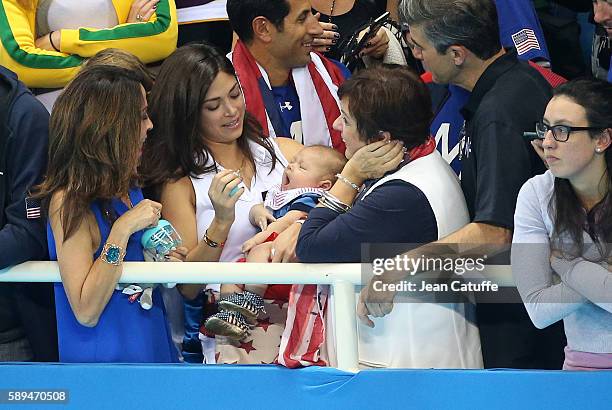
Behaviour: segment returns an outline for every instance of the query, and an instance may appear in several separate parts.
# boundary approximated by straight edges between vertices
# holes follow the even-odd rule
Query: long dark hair
[[[608,148],[604,153],[606,165],[606,169],[600,182],[606,191],[605,197],[588,212],[583,211],[581,203],[569,181],[562,178],[555,178],[553,194],[549,203],[549,213],[553,215],[554,229],[552,239],[553,248],[572,257],[583,256],[584,250],[583,231],[587,231],[599,249],[602,260],[608,254],[608,244],[612,242],[612,149]],[[589,127],[601,127],[601,130],[589,131],[591,138],[599,136],[602,130],[612,127],[612,84],[600,80],[588,79],[578,79],[555,88],[553,98],[561,96],[569,99],[584,108]],[[561,236],[568,236],[571,242],[567,243]]]
[[[135,183],[140,145],[142,93],[141,88],[143,79],[135,72],[113,66],[96,66],[81,72],[71,81],[56,101],[50,120],[50,138],[48,170],[44,181],[34,189],[38,198],[42,198],[44,210],[48,210],[52,194],[64,190],[64,197],[59,211],[64,233],[64,241],[73,235],[88,211],[90,204],[97,200],[108,202],[112,198],[127,194],[131,185]]]
[[[143,154],[139,171],[145,185],[154,189],[154,195],[158,195],[162,184],[168,181],[177,180],[185,176],[196,177],[203,174],[218,171],[215,159],[202,134],[201,119],[202,106],[209,88],[219,73],[223,72],[235,76],[235,71],[229,60],[214,47],[203,43],[185,45],[178,49],[163,62],[149,97],[149,112],[154,125],[143,148]],[[246,112],[242,136],[238,140],[238,147],[255,170],[255,165],[249,145],[250,140],[265,148],[271,154],[273,170],[277,159],[271,142],[263,136],[261,127],[255,118]],[[213,160],[212,165],[207,165],[209,158]]]

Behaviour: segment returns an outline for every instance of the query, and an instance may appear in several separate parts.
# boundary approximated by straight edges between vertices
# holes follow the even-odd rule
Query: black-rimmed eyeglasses
[[[550,126],[542,122],[538,122],[536,125],[536,133],[540,139],[544,139],[546,134],[549,130],[552,131],[553,137],[556,141],[561,142],[567,142],[569,138],[570,133],[576,131],[584,131],[603,130],[608,127],[576,127],[564,125],[558,125]]]

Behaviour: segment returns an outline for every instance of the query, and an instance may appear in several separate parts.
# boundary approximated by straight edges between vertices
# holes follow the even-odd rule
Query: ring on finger
[[[230,190],[228,194],[230,196],[228,197],[233,197],[238,191],[240,188],[240,186],[236,185],[238,186],[236,186]]]
[[[161,216],[161,212],[158,208],[158,210],[156,210],[156,213],[159,219]]]
[[[270,253],[271,258],[274,258],[275,254],[275,248],[271,248]]]
[[[136,20],[140,22],[143,20],[143,17],[139,14],[136,15]]]

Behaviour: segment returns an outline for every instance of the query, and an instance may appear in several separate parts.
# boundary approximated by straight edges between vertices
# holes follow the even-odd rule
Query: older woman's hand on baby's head
[[[358,181],[361,183],[368,179],[376,179],[381,177],[390,171],[395,170],[404,159],[405,151],[402,142],[395,140],[390,141],[380,141],[366,145],[355,152],[355,153],[347,163],[342,174],[346,172],[345,176],[353,182]]]

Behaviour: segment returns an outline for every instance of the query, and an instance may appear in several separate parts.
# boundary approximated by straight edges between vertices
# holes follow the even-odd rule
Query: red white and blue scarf
[[[338,88],[344,80],[344,75],[338,66],[331,61],[316,53],[311,53],[311,61],[307,66],[294,68],[291,73],[292,77],[300,102],[302,122],[303,140],[305,145],[330,145],[343,154],[345,149],[340,132],[333,129],[333,123],[340,116],[339,103],[337,92]],[[258,119],[266,135],[273,136],[289,136],[281,134],[286,133],[278,107],[274,99],[268,77],[265,71],[257,62],[243,42],[239,40],[230,56],[245,97],[247,110]]]

